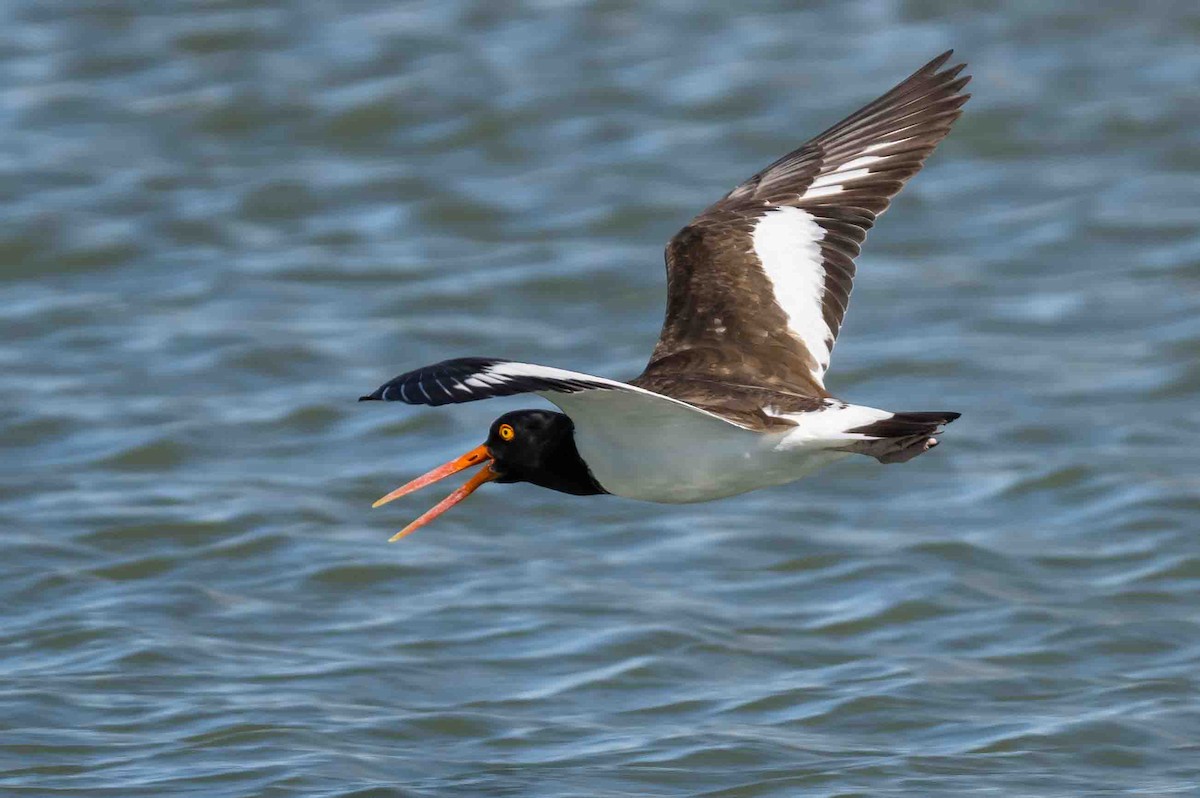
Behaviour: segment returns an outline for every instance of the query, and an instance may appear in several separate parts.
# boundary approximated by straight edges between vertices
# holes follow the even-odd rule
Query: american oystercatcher
[[[459,503],[485,482],[528,482],[572,495],[609,494],[666,504],[706,501],[788,482],[855,452],[885,463],[905,462],[936,446],[939,428],[960,416],[953,412],[893,412],[845,403],[827,392],[823,379],[847,307],[860,246],[877,217],[948,132],[970,95],[961,93],[970,77],[958,77],[965,65],[944,68],[952,50],[931,61],[887,93],[743,182],[677,232],[666,248],[667,309],[661,334],[644,372],[629,383],[541,365],[478,357],[449,360],[402,374],[362,399],[437,406],[524,393],[538,393],[564,411],[521,410],[504,414],[494,421],[484,444],[380,498],[376,507],[472,466],[482,466],[470,480],[391,539],[397,540]]]

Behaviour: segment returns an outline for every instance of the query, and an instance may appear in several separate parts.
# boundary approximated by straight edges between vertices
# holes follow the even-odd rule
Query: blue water
[[[733,796],[1194,795],[1200,778],[1200,480],[1195,469],[1200,417],[1200,12],[1188,4],[884,2],[798,3],[644,2],[44,2],[0,6],[0,676],[0,794],[18,796]],[[496,414],[539,401],[522,398],[440,409],[356,404],[356,397],[403,370],[456,355],[504,356],[626,378],[639,372],[657,335],[664,299],[661,248],[678,227],[733,185],[951,46],[971,65],[973,98],[952,134],[871,234],[828,382],[838,396],[871,406],[962,411],[937,451],[900,467],[850,461],[796,484],[707,505],[668,507],[495,484],[399,545],[383,541],[444,494],[439,488],[372,512],[371,500],[481,441]]]

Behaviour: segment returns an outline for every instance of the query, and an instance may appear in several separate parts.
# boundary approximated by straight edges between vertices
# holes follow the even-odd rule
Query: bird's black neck
[[[515,477],[511,481],[524,481],[553,490],[574,495],[592,495],[608,493],[596,480],[578,452],[574,438],[574,423],[564,414],[555,413],[551,422],[541,433],[543,438],[537,448],[536,461],[519,467],[518,472],[507,476]]]

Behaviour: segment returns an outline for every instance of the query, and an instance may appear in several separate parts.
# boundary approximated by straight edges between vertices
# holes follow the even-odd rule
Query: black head
[[[556,412],[540,410],[519,410],[502,415],[492,423],[485,446],[493,459],[492,469],[499,475],[496,481],[503,483],[527,482],[554,490],[575,495],[588,495],[606,492],[595,482],[577,451],[574,440],[574,425],[568,416]]]
[[[573,422],[563,413],[539,410],[521,410],[503,414],[492,423],[486,443],[393,491],[375,503],[376,507],[470,467],[483,466],[468,482],[392,538],[396,540],[428,522],[465,498],[482,484],[491,481],[506,483],[526,482],[572,495],[592,495],[606,492],[594,479],[575,447]]]

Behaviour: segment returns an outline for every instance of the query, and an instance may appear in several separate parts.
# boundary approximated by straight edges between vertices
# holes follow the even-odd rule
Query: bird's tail
[[[960,417],[958,412],[900,412],[846,432],[866,436],[847,447],[846,450],[874,457],[881,463],[905,462],[937,446],[938,442],[934,435],[940,432],[941,427]]]

